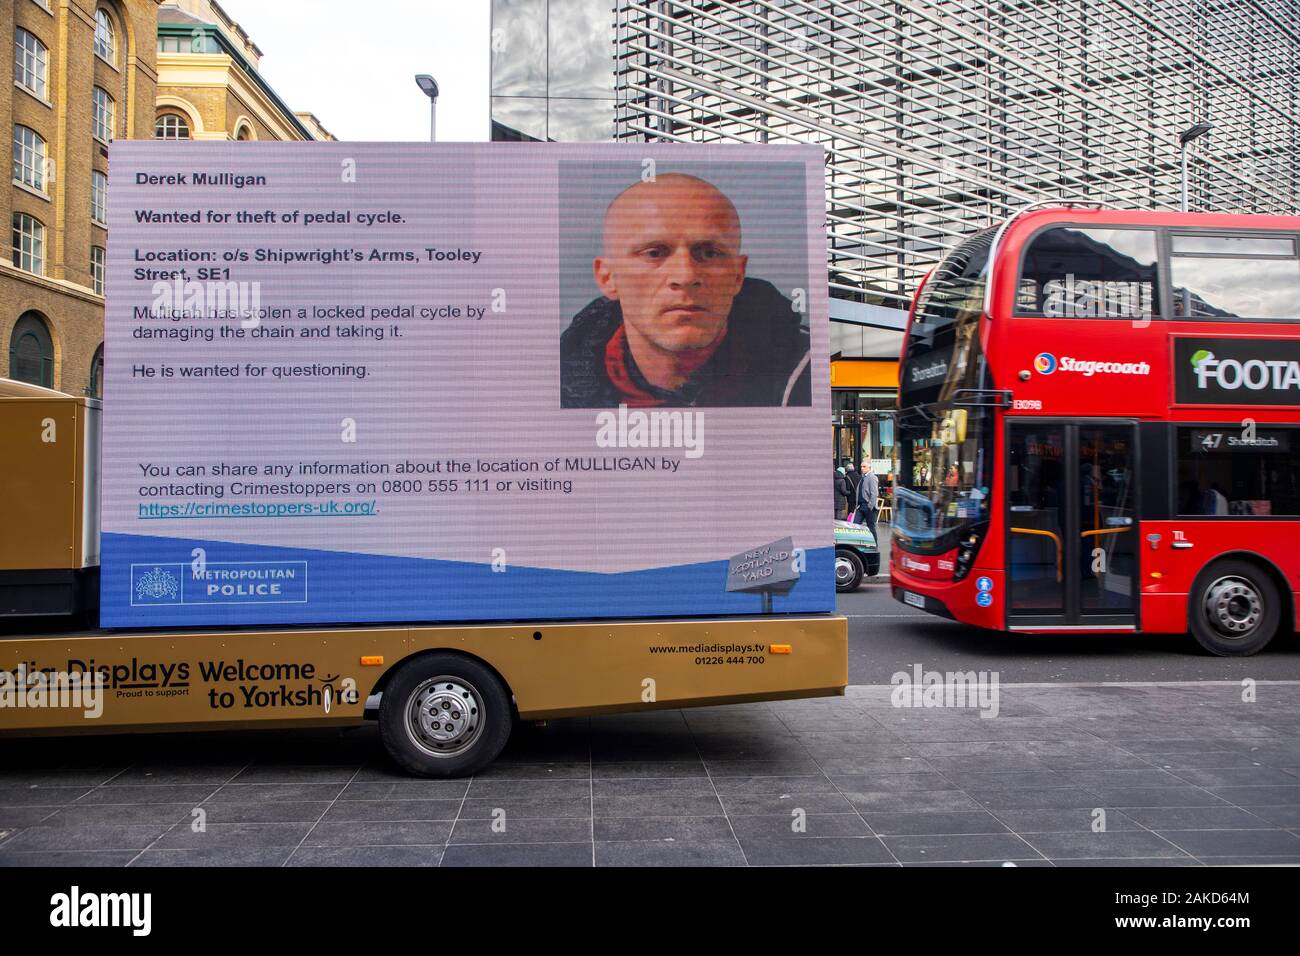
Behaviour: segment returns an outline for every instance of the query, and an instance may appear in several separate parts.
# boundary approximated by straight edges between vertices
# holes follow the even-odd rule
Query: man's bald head
[[[682,173],[666,173],[651,180],[637,182],[620,192],[608,205],[604,217],[602,235],[602,250],[606,256],[612,254],[611,240],[616,244],[629,226],[649,215],[672,215],[679,211],[688,211],[715,219],[718,227],[734,244],[734,250],[738,253],[741,245],[741,227],[739,215],[730,199],[712,184],[698,177]]]
[[[735,205],[719,190],[702,178],[671,172],[626,188],[609,205],[605,214],[601,254],[592,262],[595,281],[605,297],[619,302],[630,347],[639,368],[653,384],[675,389],[718,347],[725,336],[732,303],[744,280],[747,258],[741,254],[741,224]]]

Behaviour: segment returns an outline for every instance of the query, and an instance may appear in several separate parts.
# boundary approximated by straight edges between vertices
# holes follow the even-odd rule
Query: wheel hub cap
[[[1223,636],[1235,638],[1244,637],[1257,627],[1263,615],[1263,606],[1260,596],[1251,582],[1238,577],[1228,577],[1217,580],[1208,590],[1205,605],[1205,612],[1210,624]]]
[[[450,756],[465,750],[476,740],[482,727],[482,707],[476,690],[464,680],[441,677],[424,683],[412,694],[408,708],[408,729],[414,742],[427,752],[438,755]]]
[[[852,579],[853,575],[853,569],[851,564],[847,559],[841,558],[837,558],[835,564],[836,583],[846,583]]]

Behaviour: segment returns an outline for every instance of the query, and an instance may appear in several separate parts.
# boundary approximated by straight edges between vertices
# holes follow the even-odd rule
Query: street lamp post
[[[415,75],[416,82],[419,87],[429,98],[431,102],[430,127],[430,142],[436,141],[436,109],[439,92],[439,86],[432,76],[427,74]]]
[[[1210,132],[1213,128],[1212,124],[1201,120],[1179,134],[1179,138],[1181,165],[1181,210],[1185,212],[1189,210],[1188,160],[1188,145],[1196,139]]]

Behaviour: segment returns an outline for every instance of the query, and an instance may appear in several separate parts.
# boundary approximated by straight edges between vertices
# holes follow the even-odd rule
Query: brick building
[[[262,51],[216,2],[209,0],[174,0],[158,9],[158,135],[199,140],[291,140],[335,139],[310,113],[297,114],[286,105],[258,72]]]
[[[101,394],[106,183],[109,145],[114,137],[149,138],[312,140],[333,138],[312,113],[296,113],[286,106],[256,70],[262,52],[214,0],[5,0],[0,3],[0,31],[13,38],[12,55],[0,57],[0,142],[8,144],[12,171],[10,188],[0,190],[0,214],[11,226],[10,254],[0,257],[0,376],[41,384],[72,394]]]
[[[3,112],[3,142],[10,146],[11,186],[0,190],[3,219],[11,224],[11,255],[0,257],[0,354],[4,375],[76,393],[98,392],[103,328],[103,258],[107,235],[102,223],[109,143],[114,136],[143,137],[152,135],[156,89],[155,25],[159,0],[11,0],[0,5],[0,25],[13,42],[10,56],[0,58],[0,102]]]

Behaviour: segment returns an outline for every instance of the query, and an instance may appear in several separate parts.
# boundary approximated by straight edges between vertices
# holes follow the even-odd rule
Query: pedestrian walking
[[[849,499],[847,505],[848,520],[852,520],[854,510],[856,506],[856,492],[861,479],[860,474],[852,461],[845,459],[843,463],[846,478],[849,485]]]
[[[856,523],[867,526],[874,539],[876,535],[876,525],[879,491],[879,480],[872,470],[872,464],[870,460],[862,460],[861,477],[857,490],[856,499],[857,509],[855,519]]]
[[[835,468],[834,477],[835,515],[836,520],[843,519],[847,514],[851,514],[852,502],[852,491],[843,466]]]

